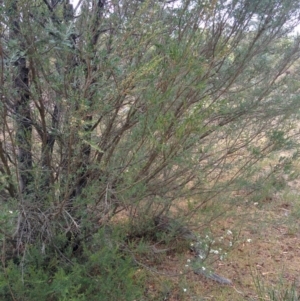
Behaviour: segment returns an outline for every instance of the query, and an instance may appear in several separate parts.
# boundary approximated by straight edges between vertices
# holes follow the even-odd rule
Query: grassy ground
[[[214,249],[222,248],[221,253],[228,253],[225,259],[221,260],[219,254],[212,263],[215,272],[232,280],[233,286],[224,286],[207,279],[202,276],[196,275],[191,271],[189,262],[194,255],[182,247],[182,252],[172,251],[160,253],[156,251],[165,247],[157,245],[153,257],[143,258],[143,264],[150,268],[141,268],[137,273],[137,277],[145,277],[148,287],[147,300],[207,300],[224,301],[230,300],[234,301],[241,300],[268,300],[293,301],[299,299],[292,296],[296,290],[300,291],[300,277],[299,273],[300,259],[299,253],[300,249],[299,231],[300,223],[300,199],[297,190],[300,185],[298,181],[288,181],[286,187],[282,192],[267,196],[256,202],[245,203],[235,207],[233,212],[223,219],[219,220],[212,232],[215,239]]]

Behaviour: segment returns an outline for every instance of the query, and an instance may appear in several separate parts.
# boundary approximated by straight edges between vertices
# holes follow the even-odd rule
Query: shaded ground
[[[300,235],[299,231],[300,225],[300,202],[296,187],[299,183],[293,182],[287,187],[283,193],[269,197],[260,202],[236,208],[235,217],[219,221],[214,234],[216,241],[214,249],[222,248],[222,253],[228,251],[228,255],[224,260],[220,260],[219,256],[213,264],[214,271],[234,281],[232,286],[223,286],[191,272],[188,261],[194,257],[190,252],[184,251],[180,254],[172,252],[164,252],[160,255],[155,254],[155,260],[149,259],[144,263],[149,267],[147,278],[149,276],[147,297],[152,296],[153,300],[271,300],[269,295],[272,291],[278,300],[290,300],[283,296],[289,288],[294,285],[296,290],[300,292],[300,276],[299,272],[300,262]],[[157,246],[158,250],[164,246]]]

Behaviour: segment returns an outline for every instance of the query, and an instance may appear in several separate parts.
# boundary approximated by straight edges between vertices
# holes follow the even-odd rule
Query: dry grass
[[[234,301],[241,300],[272,300],[265,292],[295,285],[296,290],[300,291],[300,278],[299,273],[300,259],[299,255],[300,245],[299,234],[300,222],[300,206],[297,192],[300,187],[299,181],[288,181],[285,189],[280,193],[267,196],[255,203],[247,202],[236,207],[227,217],[220,220],[211,231],[218,242],[216,246],[229,253],[224,260],[216,259],[213,264],[214,271],[234,281],[232,286],[223,286],[201,276],[197,276],[186,266],[188,259],[192,259],[193,255],[189,251],[175,252],[174,251],[162,253],[159,260],[146,259],[144,264],[150,268],[142,269],[138,272],[146,277],[148,285],[147,300],[207,300],[224,301],[230,300]],[[258,287],[258,280],[263,286],[264,293]],[[234,233],[228,235],[228,229]],[[156,246],[162,248],[166,246]]]

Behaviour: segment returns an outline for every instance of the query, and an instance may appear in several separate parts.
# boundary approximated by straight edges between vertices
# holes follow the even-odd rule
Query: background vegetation
[[[294,30],[299,24],[300,2],[293,0],[183,1],[125,0],[81,0],[75,8],[66,0],[2,0],[0,8],[0,97],[0,186],[2,267],[0,292],[5,300],[128,300],[147,298],[136,272],[140,256],[151,253],[145,241],[171,241],[158,228],[154,221],[158,216],[172,218],[203,233],[213,225],[214,220],[250,198],[258,199],[267,188],[282,189],[282,173],[293,173],[293,161],[298,160],[299,110],[299,94],[298,65],[300,41]],[[266,167],[263,161],[278,152],[282,155]]]

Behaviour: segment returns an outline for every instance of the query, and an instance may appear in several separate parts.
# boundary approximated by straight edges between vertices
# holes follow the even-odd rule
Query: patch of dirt
[[[298,196],[292,192],[275,196],[258,204],[236,207],[236,217],[220,220],[213,234],[217,242],[211,248],[222,248],[222,252],[228,252],[228,256],[223,260],[215,256],[213,267],[215,272],[233,281],[232,286],[218,284],[202,276],[196,275],[192,272],[189,266],[189,261],[194,257],[188,250],[181,253],[167,252],[162,255],[160,261],[155,263],[149,261],[146,265],[154,268],[149,270],[151,282],[149,290],[153,296],[153,300],[167,300],[171,301],[180,300],[252,300],[261,300],[258,295],[282,287],[290,287],[294,284],[296,289],[300,292],[300,277],[299,273],[300,259],[300,235],[299,231],[300,227]],[[271,300],[265,293],[264,300]]]

